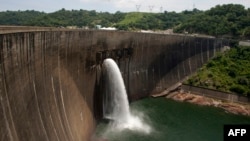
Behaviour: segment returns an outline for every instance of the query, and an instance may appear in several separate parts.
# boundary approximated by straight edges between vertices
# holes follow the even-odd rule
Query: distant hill
[[[32,10],[22,11],[8,11],[0,12],[0,25],[13,25],[36,26],[63,27],[71,26],[82,27],[95,28],[97,24],[103,27],[115,27],[120,30],[161,30],[174,29],[174,32],[179,33],[194,33],[211,35],[216,36],[220,36],[232,38],[239,38],[250,39],[250,9],[245,9],[245,7],[241,5],[233,4],[228,4],[226,5],[218,5],[206,11],[201,11],[197,9],[194,9],[190,11],[186,10],[179,13],[173,12],[164,11],[163,13],[151,13],[131,12],[127,13],[119,12],[114,13],[90,11],[79,9],[81,10],[67,10],[63,9],[56,11],[52,13],[46,13]]]
[[[36,21],[37,19],[37,17],[41,17],[46,15],[46,13],[41,12],[32,10],[28,10],[26,11],[12,11],[0,12],[0,25],[20,25],[18,26],[25,25],[32,25],[33,21]]]
[[[196,15],[192,16],[176,27],[175,28],[175,32],[181,32],[185,31],[191,33],[200,33],[217,36],[232,37],[241,37],[250,38],[250,9],[245,9],[245,7],[241,5],[235,4],[229,4],[227,5],[218,5],[214,7],[207,11],[202,12]]]

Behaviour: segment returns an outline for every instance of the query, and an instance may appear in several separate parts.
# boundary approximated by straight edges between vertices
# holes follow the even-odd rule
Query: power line
[[[160,9],[160,13],[164,12],[163,11],[163,7],[161,5]]]
[[[149,5],[149,10],[151,13],[154,7],[153,5]]]
[[[136,5],[137,12],[139,12],[141,5]]]

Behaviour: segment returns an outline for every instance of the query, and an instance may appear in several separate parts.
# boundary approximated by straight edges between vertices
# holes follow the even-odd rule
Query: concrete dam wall
[[[193,37],[187,36],[138,33],[107,31],[96,31],[76,30],[72,31],[64,30],[52,30],[50,31],[37,31],[17,32],[0,34],[0,140],[7,141],[45,141],[49,140],[54,141],[85,141],[90,140],[97,121],[101,116],[103,82],[102,79],[102,61],[106,58],[113,58],[117,63],[121,70],[127,90],[129,99],[134,100],[148,96],[154,93],[161,92],[184,78],[194,72],[225,46],[227,42],[221,39]]]

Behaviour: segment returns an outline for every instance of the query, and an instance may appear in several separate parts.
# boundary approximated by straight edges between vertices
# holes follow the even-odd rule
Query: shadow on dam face
[[[150,94],[160,92],[178,82],[195,71],[203,64],[212,57],[227,44],[226,40],[211,38],[203,38],[187,36],[137,33],[110,31],[68,30],[50,29],[33,31],[24,29],[23,31],[8,33],[0,33],[0,139],[7,141],[11,140],[18,141],[28,140],[44,141],[48,140],[69,141],[77,141],[90,140],[98,119],[102,118],[102,103],[103,85],[101,74],[101,65],[104,58],[113,58],[117,63],[121,71],[127,90],[130,101],[149,96]]]

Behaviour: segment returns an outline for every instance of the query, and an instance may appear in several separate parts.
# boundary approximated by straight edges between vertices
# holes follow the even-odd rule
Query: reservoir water
[[[128,129],[120,131],[109,130],[109,124],[105,119],[98,124],[96,132],[96,136],[102,140],[115,141],[223,141],[223,124],[250,124],[250,117],[235,115],[226,112],[222,109],[206,106],[201,106],[183,102],[179,102],[168,99],[161,97],[163,98],[147,98],[137,101],[130,103],[130,110],[132,114],[139,116],[142,121],[151,127],[151,133],[146,133],[133,131]]]

